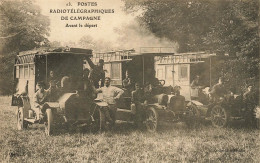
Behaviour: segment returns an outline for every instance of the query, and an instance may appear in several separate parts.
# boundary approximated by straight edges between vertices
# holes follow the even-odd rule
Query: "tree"
[[[104,52],[114,50],[112,49],[116,47],[114,46],[113,46],[111,42],[100,39],[94,39],[92,36],[88,35],[84,35],[86,36],[82,36],[78,42],[79,46],[83,48],[87,48],[91,49],[95,52]]]
[[[138,17],[148,29],[158,37],[165,37],[170,40],[175,41],[179,44],[179,48],[178,52],[198,51],[209,50],[218,53],[228,53],[229,55],[222,64],[215,67],[219,72],[218,76],[224,76],[226,79],[226,84],[230,86],[234,85],[239,88],[244,87],[248,84],[254,84],[258,89],[259,77],[259,40],[258,29],[259,1],[255,0],[239,0],[216,0],[212,1],[208,0],[125,0],[125,9],[129,12],[133,12],[140,9],[144,13]]]
[[[40,8],[33,4],[31,0],[3,0],[0,4],[0,58],[0,92],[4,94],[10,94],[12,89],[12,76],[14,61],[15,56],[18,52],[28,50],[48,44],[49,27],[50,23],[48,17],[41,15]]]

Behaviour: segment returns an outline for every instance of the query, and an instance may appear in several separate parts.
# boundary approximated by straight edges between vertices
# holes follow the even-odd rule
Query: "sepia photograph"
[[[99,163],[117,163],[206,162],[260,162],[260,122],[259,71],[260,67],[259,48],[260,0],[0,0],[0,162],[6,163],[13,162],[50,163],[54,162]]]

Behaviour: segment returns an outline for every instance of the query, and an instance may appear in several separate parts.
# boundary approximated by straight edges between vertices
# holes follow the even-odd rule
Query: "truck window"
[[[111,78],[114,79],[120,79],[120,63],[112,63],[111,66]]]
[[[188,77],[188,67],[186,65],[182,65],[180,66],[179,77],[181,79],[187,79]]]
[[[24,78],[27,79],[29,78],[29,67],[28,66],[30,65],[25,65],[24,68]]]
[[[19,66],[19,78],[24,78],[24,75],[23,66]]]
[[[16,78],[19,78],[20,74],[19,73],[19,66],[16,66]]]
[[[157,69],[157,78],[160,79],[164,79],[163,74],[163,69]]]
[[[29,74],[30,78],[33,78],[34,74],[34,65],[30,65],[29,68]]]

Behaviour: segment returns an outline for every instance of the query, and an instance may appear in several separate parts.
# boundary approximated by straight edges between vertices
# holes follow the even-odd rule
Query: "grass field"
[[[84,132],[79,129],[66,131],[61,129],[56,132],[55,136],[45,136],[43,125],[31,125],[28,130],[16,131],[15,107],[10,106],[11,97],[0,97],[0,160],[3,162],[134,162],[225,162],[260,162],[260,142],[259,131],[254,129],[248,129],[244,127],[231,127],[224,129],[218,129],[214,128],[210,125],[203,125],[197,129],[188,129],[185,124],[180,123],[176,124],[165,124],[158,132],[153,134],[145,132],[138,131],[133,128],[131,124],[117,124],[115,131],[98,134],[93,134],[89,132]]]

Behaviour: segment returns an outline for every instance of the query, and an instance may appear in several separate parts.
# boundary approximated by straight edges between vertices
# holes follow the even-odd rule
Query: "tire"
[[[157,131],[158,123],[158,114],[155,108],[151,106],[149,106],[146,111],[145,122],[144,120],[146,128],[148,132],[155,132]]]
[[[46,110],[46,120],[44,124],[45,124],[45,133],[48,137],[49,136],[52,134],[53,130],[53,114],[51,109],[49,108],[47,109]]]
[[[17,113],[17,128],[18,130],[22,130],[28,128],[28,124],[25,120],[24,122],[24,108],[22,106],[18,106]]]
[[[194,128],[199,126],[200,114],[200,113],[196,105],[192,104],[189,107],[188,105],[187,112],[187,116],[185,117],[185,121],[186,125],[190,128]]]
[[[216,106],[214,106],[211,111],[211,121],[213,126],[218,127],[226,127],[228,125],[229,119],[229,115],[225,108],[222,107],[218,105]]]

